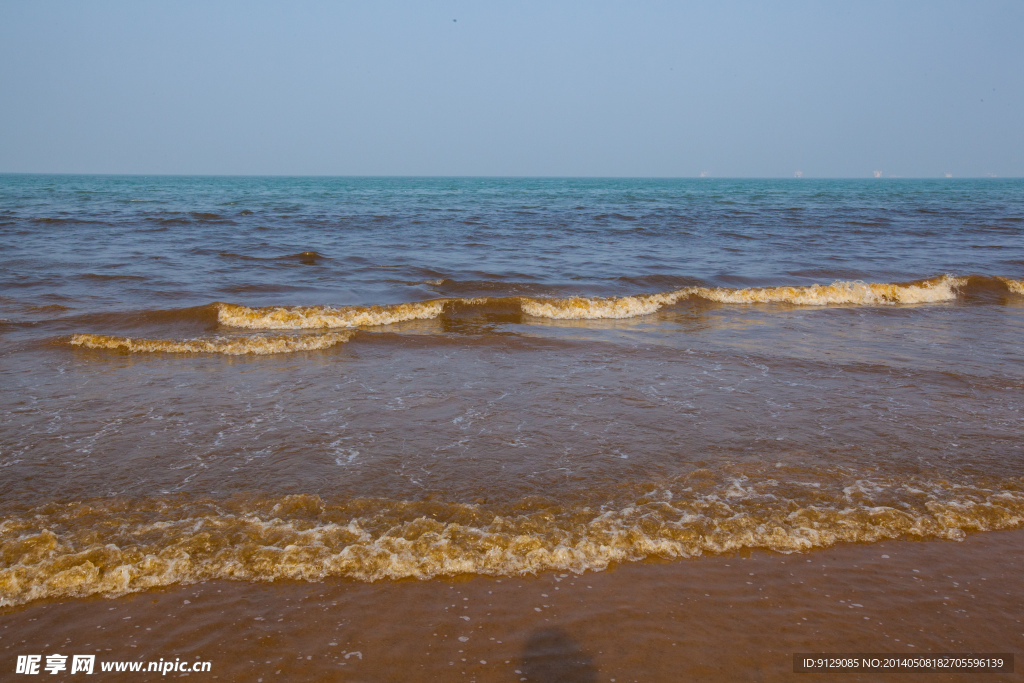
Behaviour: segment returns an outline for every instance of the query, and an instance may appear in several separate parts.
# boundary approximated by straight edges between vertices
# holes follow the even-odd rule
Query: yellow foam
[[[342,332],[314,335],[292,336],[253,336],[229,338],[195,339],[181,341],[142,339],[91,334],[74,334],[70,340],[70,344],[96,349],[108,349],[134,353],[212,353],[232,355],[264,355],[324,349],[348,341],[352,332]]]
[[[540,572],[601,570],[613,562],[634,561],[653,556],[672,558],[758,548],[792,553],[845,542],[866,543],[903,537],[959,540],[968,532],[1024,527],[1024,494],[1019,480],[981,487],[924,481],[911,477],[802,488],[795,483],[786,488],[774,479],[709,481],[707,472],[689,479],[635,493],[629,501],[610,506],[530,500],[498,507],[450,502],[367,499],[332,501],[310,494],[238,501],[161,496],[139,500],[100,499],[67,505],[51,504],[0,519],[0,605],[14,605],[37,599],[121,594],[161,586],[218,579],[269,581],[280,579],[318,580],[335,575],[367,581],[463,574],[514,576]]]
[[[258,329],[296,329],[347,328],[383,325],[410,320],[436,318],[442,311],[448,300],[441,299],[424,302],[379,306],[334,308],[320,306],[308,307],[288,307],[252,308],[231,304],[218,304],[218,319],[220,323],[232,327]]]

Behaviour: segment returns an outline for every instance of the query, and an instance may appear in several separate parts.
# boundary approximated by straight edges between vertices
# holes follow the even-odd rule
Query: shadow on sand
[[[597,670],[590,655],[562,629],[551,628],[535,631],[529,638],[524,648],[521,667],[525,678],[532,683],[592,683],[597,681]]]

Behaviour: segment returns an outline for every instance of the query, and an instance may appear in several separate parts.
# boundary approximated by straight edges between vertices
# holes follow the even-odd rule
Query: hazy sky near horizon
[[[877,170],[888,176],[1024,176],[1024,2],[918,0],[845,2],[407,2],[111,1],[69,2],[0,0],[0,172],[394,175],[740,176],[869,177]]]

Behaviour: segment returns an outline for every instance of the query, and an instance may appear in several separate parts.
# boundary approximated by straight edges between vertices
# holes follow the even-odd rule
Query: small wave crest
[[[616,297],[586,297],[486,296],[471,298],[444,298],[388,305],[340,306],[249,307],[230,303],[216,303],[196,308],[146,312],[140,316],[148,322],[204,321],[215,317],[218,323],[228,327],[261,330],[302,330],[371,327],[416,320],[429,320],[470,309],[485,313],[505,315],[512,311],[536,318],[559,320],[616,319],[644,316],[691,298],[719,303],[744,305],[774,303],[807,306],[855,305],[880,306],[925,304],[952,301],[964,292],[969,303],[972,294],[994,290],[1024,294],[1024,281],[1002,278],[945,276],[909,283],[869,283],[858,281],[840,281],[825,285],[736,288],[689,286],[672,291]],[[127,339],[118,343],[127,349],[128,344],[150,344],[177,345],[183,352],[209,350],[210,340],[169,341],[139,340],[91,335],[75,335],[82,338]],[[274,344],[299,346],[315,342],[275,336]]]
[[[141,339],[92,334],[74,334],[69,342],[73,345],[94,349],[107,349],[130,353],[209,353],[231,355],[265,355],[325,349],[349,340],[353,332],[339,332],[314,335],[292,336],[280,335],[274,336],[218,337],[210,339],[168,340]]]
[[[218,304],[218,322],[232,327],[256,329],[296,329],[347,328],[383,325],[411,320],[433,319],[440,315],[447,301],[439,299],[425,302],[378,306],[333,308],[325,306],[252,308],[231,304]]]
[[[670,305],[690,297],[694,297],[725,304],[782,303],[815,306],[844,305],[887,305],[932,303],[953,300],[957,297],[957,290],[966,284],[967,279],[948,275],[916,283],[900,284],[839,281],[826,285],[731,288],[693,286],[656,294],[621,297],[591,298],[577,297],[558,299],[522,298],[522,310],[531,316],[558,319],[581,319],[626,318],[653,313],[666,305]]]
[[[51,504],[0,518],[0,606],[21,604],[35,599],[119,595],[156,587],[218,579],[253,581],[318,580],[333,576],[369,581],[465,574],[512,576],[541,572],[602,570],[614,562],[636,561],[651,557],[674,558],[733,552],[747,547],[794,553],[848,542],[865,543],[900,538],[961,540],[967,532],[1024,527],[1024,480],[968,485],[910,477],[805,481],[814,475],[804,472],[788,483],[770,477],[716,476],[703,469],[674,481],[631,486],[625,499],[586,502],[533,498],[505,505],[377,499],[331,500],[308,494],[256,499],[202,499],[168,496],[139,499],[101,499],[65,504]]]
[[[693,295],[721,303],[787,303],[816,306],[853,304],[858,305],[887,305],[933,303],[954,300],[957,296],[957,290],[967,284],[967,278],[946,275],[916,283],[901,284],[883,283],[867,283],[859,281],[838,281],[830,285],[814,285],[802,287],[773,287],[738,289],[710,288],[694,288]]]
[[[297,262],[306,265],[314,265],[322,261],[328,261],[332,259],[312,250],[295,253],[271,257],[240,254],[229,252],[222,252],[218,255],[223,259],[250,261],[267,262],[278,262],[282,263]]]
[[[663,306],[675,303],[686,296],[683,289],[679,291],[648,295],[594,298],[577,297],[544,299],[534,298],[521,298],[520,303],[522,311],[532,316],[554,319],[617,319],[634,317],[654,313]]]
[[[601,319],[628,318],[654,313],[664,306],[692,297],[728,304],[784,303],[817,306],[840,305],[887,305],[932,303],[952,300],[957,297],[957,290],[967,282],[967,278],[943,276],[930,280],[905,284],[850,282],[837,282],[827,285],[739,288],[735,289],[693,286],[667,292],[619,297],[487,297],[433,300],[391,305],[334,308],[325,306],[252,308],[226,303],[217,304],[219,322],[228,326],[261,329],[297,329],[375,326],[411,320],[432,319],[438,317],[449,303],[480,306],[495,305],[502,306],[511,301],[517,303],[523,312],[530,316],[553,319]]]
[[[1003,277],[997,278],[1005,285],[1008,290],[1016,294],[1024,295],[1024,280],[1015,280]]]

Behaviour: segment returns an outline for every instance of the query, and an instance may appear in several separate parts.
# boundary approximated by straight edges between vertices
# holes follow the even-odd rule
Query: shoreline
[[[1024,643],[1024,622],[1017,606],[1024,593],[1024,577],[1014,569],[1024,549],[1024,529],[971,534],[963,541],[890,541],[836,546],[807,553],[782,554],[760,551],[691,559],[620,564],[602,572],[500,578],[477,576],[363,583],[355,581],[248,583],[218,581],[133,594],[116,599],[92,598],[60,602],[42,601],[0,611],[0,669],[12,674],[18,654],[97,654],[97,660],[201,659],[213,662],[211,673],[194,675],[209,680],[272,680],[336,678],[340,680],[605,681],[714,679],[825,680],[826,674],[792,673],[793,652],[887,652],[920,655],[943,652],[1020,652]],[[888,680],[915,674],[845,674],[847,680]],[[928,680],[966,680],[970,674],[928,674]]]

